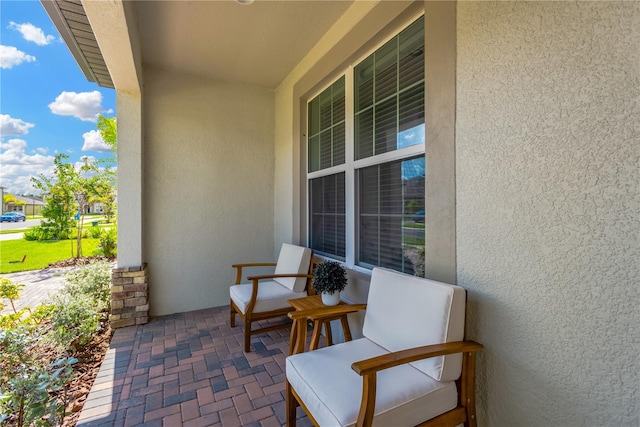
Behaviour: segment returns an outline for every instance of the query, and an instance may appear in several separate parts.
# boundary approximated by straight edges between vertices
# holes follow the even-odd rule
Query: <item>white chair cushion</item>
[[[288,357],[286,361],[286,377],[320,426],[352,426],[356,423],[361,401],[362,389],[362,377],[351,369],[351,363],[387,353],[387,351],[366,338],[356,340]],[[410,363],[378,372],[374,426],[412,426],[457,407],[457,390],[454,382],[439,382],[410,365]]]
[[[259,282],[257,300],[252,313],[264,312],[283,308],[292,307],[286,302],[290,299],[307,296],[307,292],[295,292],[275,281],[269,280],[264,280]],[[243,313],[245,313],[251,297],[252,287],[252,283],[235,285],[230,287],[230,298]]]
[[[461,341],[464,337],[465,305],[465,290],[460,287],[376,267],[372,273],[367,305],[363,327],[363,335],[387,350],[393,351],[439,343]],[[460,377],[462,362],[462,354],[456,354],[413,362],[413,366],[439,381],[452,381]]]
[[[281,249],[274,274],[308,274],[312,251],[308,248],[292,245],[284,242]],[[304,292],[307,281],[307,278],[277,278],[276,281],[293,291],[298,292]]]

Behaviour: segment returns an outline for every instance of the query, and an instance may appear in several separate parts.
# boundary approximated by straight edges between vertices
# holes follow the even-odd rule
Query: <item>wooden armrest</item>
[[[232,267],[233,268],[254,267],[267,266],[275,266],[278,264],[274,262],[269,262],[271,263],[249,263],[233,264]]]
[[[362,376],[362,397],[356,425],[370,427],[373,421],[377,390],[377,375],[378,371],[418,360],[450,354],[469,352],[469,355],[484,348],[481,344],[473,341],[460,341],[448,343],[438,344],[413,348],[390,353],[353,363],[351,367],[357,373]],[[461,380],[462,384],[461,398],[464,406],[469,402],[476,402],[473,393],[474,384],[473,380],[474,364],[474,358],[465,355],[463,359],[463,368]],[[472,423],[467,424],[468,415],[462,407],[456,409],[457,413],[452,413],[450,420],[456,420],[452,425],[462,424],[475,426],[475,418]],[[465,362],[470,365],[466,369],[470,372],[465,373]]]
[[[365,304],[360,304],[348,305],[344,304],[330,307],[315,308],[287,313],[292,320],[305,318],[313,321],[331,318],[366,309],[367,305]]]
[[[242,280],[242,269],[246,267],[256,267],[275,266],[278,264],[274,262],[269,262],[267,263],[247,263],[233,264],[232,267],[237,269],[236,279],[235,284],[240,284]]]
[[[312,278],[312,275],[306,274],[272,274],[268,275],[263,275],[253,276],[247,277],[247,280],[254,281],[262,280],[264,279],[287,278]]]
[[[457,342],[445,343],[419,347],[393,352],[372,358],[352,363],[352,369],[357,373],[362,376],[403,364],[428,358],[451,354],[466,352],[475,352],[482,349],[483,345],[473,341],[459,341]]]
[[[251,280],[252,291],[249,303],[246,310],[248,312],[252,312],[252,311],[257,299],[259,285],[259,281],[264,279],[285,278],[295,278],[299,277],[308,279],[312,277],[312,275],[306,274],[272,274],[268,275],[263,275],[247,277],[248,280]]]

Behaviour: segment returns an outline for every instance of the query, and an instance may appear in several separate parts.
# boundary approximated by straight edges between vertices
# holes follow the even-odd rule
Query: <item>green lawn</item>
[[[18,240],[12,240],[0,241],[0,273],[8,273],[29,270],[35,270],[45,268],[48,264],[65,259],[71,258],[71,247],[75,256],[76,250],[76,240],[52,241],[27,241],[23,239]],[[99,239],[85,238],[82,240],[83,256],[98,255],[101,253],[98,247],[99,243]],[[24,255],[27,255],[24,263],[14,263],[10,261],[20,261]]]

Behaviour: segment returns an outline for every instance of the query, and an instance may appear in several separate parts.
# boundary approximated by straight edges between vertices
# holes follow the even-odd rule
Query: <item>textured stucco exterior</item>
[[[640,426],[639,363],[640,339],[640,230],[640,2],[518,2],[480,3],[460,2],[457,11],[457,115],[456,140],[458,284],[469,290],[468,335],[486,345],[478,360],[478,395],[481,426]]]
[[[144,131],[145,145],[144,250],[150,273],[150,307],[152,315],[189,311],[228,304],[230,283],[236,278],[232,263],[274,260],[273,250],[274,114],[274,97],[272,91],[251,86],[217,82],[145,67]]]

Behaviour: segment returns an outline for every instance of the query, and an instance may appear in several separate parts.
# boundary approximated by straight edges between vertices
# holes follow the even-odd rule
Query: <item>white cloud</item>
[[[37,152],[44,155],[45,154],[47,154],[49,150],[47,149],[49,148],[38,147],[40,148],[36,148],[35,152]]]
[[[35,125],[24,121],[20,119],[14,118],[6,114],[0,114],[0,135],[5,136],[13,136],[24,135],[28,133],[30,128],[34,127]]]
[[[0,142],[0,162],[3,166],[0,169],[0,185],[4,186],[6,192],[14,194],[36,193],[40,191],[35,189],[31,181],[31,177],[41,174],[49,175],[53,174],[54,164],[54,156],[47,156],[40,154],[27,154],[27,142],[21,139],[10,139],[6,142]]]
[[[83,134],[84,143],[82,147],[82,151],[87,151],[110,152],[111,149],[104,141],[99,131],[95,130],[92,130]]]
[[[72,116],[84,121],[97,122],[97,115],[105,113],[111,113],[113,110],[105,110],[101,104],[102,100],[102,95],[99,91],[85,92],[80,93],[64,91],[56,97],[55,101],[49,104],[49,108],[53,114]]]
[[[9,69],[14,66],[19,65],[23,62],[31,62],[37,59],[33,56],[29,55],[19,50],[15,47],[11,46],[0,45],[0,68],[5,69]]]
[[[14,29],[20,32],[25,40],[33,42],[40,46],[47,45],[52,41],[55,40],[55,37],[51,35],[45,35],[42,29],[39,28],[30,23],[18,24],[14,22],[10,22],[8,28]]]

